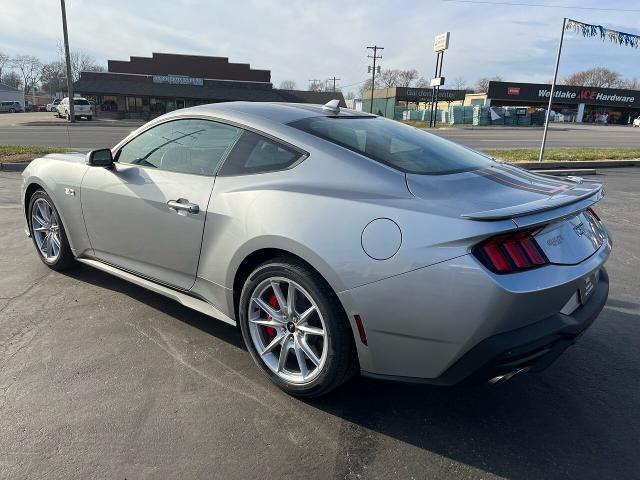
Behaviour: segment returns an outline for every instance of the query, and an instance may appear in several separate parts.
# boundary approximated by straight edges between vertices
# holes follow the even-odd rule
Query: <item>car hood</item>
[[[581,179],[565,180],[534,173],[512,165],[501,163],[496,163],[490,167],[462,173],[445,175],[429,175],[407,174],[407,186],[415,196],[426,201],[441,214],[477,220],[494,220],[518,217],[532,213],[552,209],[578,201],[599,193],[602,187],[600,183]]]
[[[54,160],[69,162],[76,163],[86,163],[86,153],[76,152],[70,152],[66,153],[60,153],[46,154],[43,158]]]

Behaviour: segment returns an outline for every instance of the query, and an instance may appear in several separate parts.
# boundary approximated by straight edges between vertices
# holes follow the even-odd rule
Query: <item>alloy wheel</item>
[[[327,331],[322,314],[310,294],[299,284],[287,278],[281,277],[272,277],[266,279],[256,286],[250,298],[248,309],[248,325],[253,345],[264,364],[279,377],[289,383],[300,384],[308,383],[318,376],[326,362],[327,352]]]
[[[32,229],[37,248],[40,253],[47,263],[54,263],[59,258],[61,250],[60,223],[57,215],[55,211],[48,201],[43,198],[38,198],[34,203],[31,211]]]

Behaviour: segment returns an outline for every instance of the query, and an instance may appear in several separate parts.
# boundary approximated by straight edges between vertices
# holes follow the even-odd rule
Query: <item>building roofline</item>
[[[24,91],[17,88],[13,87],[9,85],[3,84],[5,83],[0,83],[0,90],[11,91],[15,91],[20,92]]]

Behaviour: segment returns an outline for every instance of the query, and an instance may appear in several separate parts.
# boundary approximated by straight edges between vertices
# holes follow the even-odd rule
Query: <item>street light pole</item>
[[[555,67],[553,79],[550,92],[550,96],[547,109],[544,127],[543,136],[541,147],[539,155],[539,162],[543,162],[544,153],[546,142],[551,109],[554,96],[558,73],[559,65],[563,43],[564,35],[566,27],[567,18],[565,17],[563,20],[562,29]]]
[[[70,122],[75,122],[74,96],[73,87],[73,81],[71,69],[71,64],[69,47],[67,25],[66,15],[65,0],[60,0],[61,4],[63,31],[65,54],[66,60],[67,82],[69,102],[69,108]]]

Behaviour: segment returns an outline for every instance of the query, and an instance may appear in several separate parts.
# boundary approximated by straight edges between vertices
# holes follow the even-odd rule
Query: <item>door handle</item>
[[[199,213],[199,207],[196,203],[191,203],[186,199],[180,198],[177,200],[169,200],[167,203],[168,207],[178,212],[178,213],[183,212],[194,214]]]

